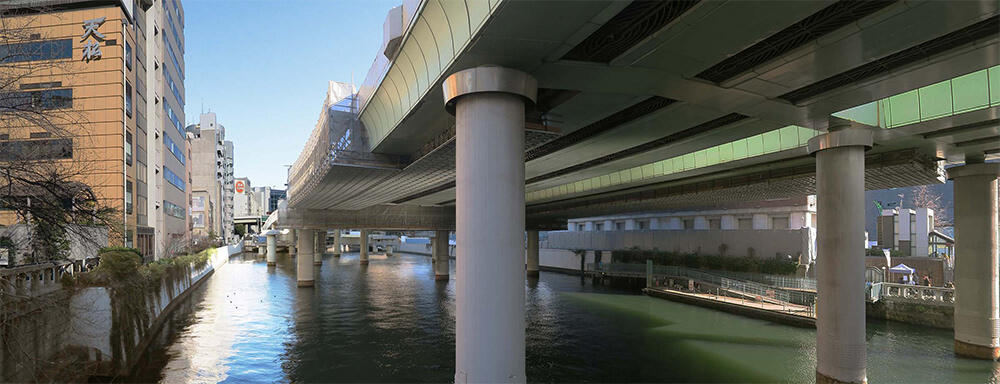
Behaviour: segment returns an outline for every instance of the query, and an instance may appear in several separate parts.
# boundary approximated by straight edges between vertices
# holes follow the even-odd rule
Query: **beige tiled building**
[[[20,146],[43,147],[60,146],[67,150],[45,153],[79,170],[81,182],[88,184],[102,203],[119,211],[124,229],[124,235],[110,242],[138,248],[148,257],[153,257],[169,238],[186,237],[188,230],[185,213],[188,200],[184,186],[189,177],[183,159],[187,150],[183,126],[183,102],[174,98],[183,94],[183,77],[176,78],[171,86],[163,73],[172,69],[174,61],[162,53],[164,42],[168,28],[162,24],[163,14],[180,12],[179,0],[108,1],[39,1],[22,3],[45,8],[22,8],[17,17],[3,16],[8,27],[24,29],[27,40],[7,42],[6,50],[28,53],[15,58],[31,72],[3,91],[40,100],[54,100],[41,108],[61,117],[58,132],[50,132],[39,125],[4,122],[0,127],[0,141],[9,148]],[[170,126],[159,121],[170,120],[163,102],[171,103],[179,128],[164,134]],[[161,220],[159,213],[165,211],[164,200],[178,205],[172,220]],[[9,224],[16,219],[10,212],[0,212],[0,223]],[[176,183],[165,182],[167,168],[177,176]],[[181,184],[175,191],[165,190],[170,184]],[[182,28],[177,24],[171,26],[180,33]],[[171,141],[177,152],[169,150]]]

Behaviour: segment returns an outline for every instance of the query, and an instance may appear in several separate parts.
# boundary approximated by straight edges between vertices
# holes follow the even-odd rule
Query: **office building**
[[[146,209],[155,230],[155,248],[156,258],[167,256],[179,250],[189,238],[190,222],[188,205],[191,199],[188,138],[184,128],[185,116],[184,13],[179,0],[156,0],[147,12],[147,27],[144,31],[147,47],[138,53],[145,56],[149,68],[143,82],[150,85],[145,114],[148,118],[148,129],[150,133],[145,139],[150,161],[146,171],[148,180],[155,180],[149,186],[150,203]]]
[[[159,127],[164,114],[152,114],[169,95],[174,118],[183,121],[183,75],[176,76],[168,87],[164,81],[168,72],[183,66],[183,51],[173,53],[168,66],[164,62],[163,48],[183,42],[182,9],[178,0],[142,1],[41,1],[0,4],[0,9],[13,16],[4,16],[6,41],[0,41],[7,55],[3,60],[29,70],[23,75],[9,71],[3,75],[17,80],[4,86],[3,93],[13,95],[4,102],[26,101],[46,115],[59,115],[63,121],[48,128],[31,122],[6,124],[0,128],[0,151],[6,155],[25,154],[35,160],[57,160],[80,170],[79,181],[91,189],[102,204],[119,211],[124,229],[120,236],[109,238],[110,243],[138,248],[146,257],[154,257],[158,243],[165,237],[184,237],[188,229],[184,221],[185,199],[184,135],[180,132],[164,135]],[[176,149],[177,159],[165,163],[158,155],[172,141]],[[8,212],[0,212],[0,223],[13,225],[16,218]],[[177,214],[177,220],[160,220],[160,208]],[[176,191],[163,191],[163,184],[176,185]],[[168,207],[160,202],[168,200],[176,205]]]
[[[214,237],[229,241],[232,237],[234,181],[232,174],[232,156],[233,150],[232,143],[225,140],[225,127],[217,122],[217,117],[214,112],[201,113],[199,123],[187,126],[186,130],[190,135],[191,157],[189,166],[191,171],[192,205],[191,213],[192,217],[192,236],[198,238]]]
[[[939,231],[934,226],[934,210],[927,208],[910,209],[906,208],[883,209],[877,223],[877,248],[895,250],[899,251],[901,256],[940,257],[952,257],[955,240]]]

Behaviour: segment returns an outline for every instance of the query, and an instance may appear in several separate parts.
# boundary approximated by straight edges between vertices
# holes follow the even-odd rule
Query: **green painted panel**
[[[747,139],[741,139],[732,142],[733,154],[733,159],[738,160],[746,158],[748,155],[748,150]]]
[[[990,101],[991,105],[1000,105],[1000,66],[994,66],[988,70],[989,83],[990,95]]]
[[[601,185],[604,187],[612,185],[610,177],[610,175],[604,175],[602,176],[601,177]]]
[[[763,154],[763,139],[761,135],[757,135],[746,138],[747,144],[747,157],[759,156],[759,155]]]
[[[432,33],[434,41],[436,42],[439,56],[439,66],[442,71],[447,67],[454,57],[454,44],[450,26],[443,9],[437,0],[427,0],[425,7],[421,13],[429,27]]]
[[[649,178],[654,177],[654,169],[653,164],[649,164],[642,166],[642,173],[644,178]]]
[[[409,105],[404,102],[405,94],[400,92],[401,87],[397,84],[403,83],[396,78],[400,76],[398,70],[394,69],[388,73],[383,81],[383,86],[385,86],[387,91],[386,94],[392,107],[392,112],[389,117],[390,124],[387,128],[392,129],[399,121],[403,113],[403,108],[405,108]]]
[[[781,147],[781,150],[785,150],[793,148],[799,146],[798,131],[798,126],[787,126],[780,129],[779,131]]]
[[[920,119],[924,120],[948,116],[952,114],[952,89],[951,82],[945,81],[918,89],[919,93]]]
[[[616,172],[609,174],[611,182],[612,185],[616,185],[621,183],[621,177],[619,173],[617,172]]]
[[[464,1],[439,0],[444,11],[450,27],[453,40],[454,52],[460,52],[463,48],[465,44],[470,38],[470,28],[467,10]]]
[[[672,160],[672,173],[681,172],[684,170],[684,162],[683,157],[679,156],[678,157],[674,157]]]
[[[718,146],[714,147],[706,149],[707,160],[708,165],[714,165],[720,163],[720,154],[719,147]]]
[[[491,12],[488,0],[465,0],[470,21],[471,30],[478,30],[479,28]]]
[[[878,102],[872,102],[831,114],[834,116],[874,126],[878,126],[879,117],[878,112]]]
[[[763,153],[770,153],[778,151],[781,148],[780,135],[779,131],[774,130],[765,133],[762,135],[763,145]]]
[[[641,168],[639,167],[634,167],[630,169],[630,176],[631,174],[630,180],[633,181],[638,181],[642,179],[642,175]]]
[[[954,97],[954,109],[955,113],[960,113],[986,107],[989,103],[989,95],[987,74],[987,70],[983,70],[955,78],[951,79]]]
[[[816,135],[817,131],[808,128],[802,127],[798,127],[799,146],[807,145],[809,139],[810,139]]]
[[[431,82],[429,78],[434,75],[429,73],[431,70],[427,65],[425,58],[428,55],[422,45],[429,43],[433,44],[433,41],[422,41],[411,34],[411,44],[404,48],[407,52],[416,74],[418,87],[420,88],[421,94],[427,90]],[[435,74],[440,73],[440,71],[434,68]]]
[[[501,0],[490,0],[490,7],[495,10],[495,8],[503,1]]]
[[[664,161],[660,161],[652,164],[653,168],[653,176],[657,176],[655,177],[661,176],[664,174],[663,165]]]
[[[694,153],[690,153],[683,156],[683,170],[687,170],[692,169],[696,166],[695,154]]]
[[[704,150],[699,150],[694,153],[694,168],[704,167],[705,166],[707,162],[706,155],[706,151]]]
[[[622,183],[627,183],[631,182],[632,179],[630,170],[626,169],[626,170],[619,171],[619,173]]]
[[[399,54],[395,67],[399,68],[400,76],[399,78],[404,82],[402,91],[406,98],[406,101],[403,115],[407,114],[409,107],[416,103],[422,93],[422,89],[419,87],[414,67],[410,58],[405,49]],[[407,44],[407,47],[415,46]]]
[[[889,108],[891,109],[892,119],[888,121],[888,125],[891,127],[918,122],[920,117],[919,110],[919,103],[918,90],[914,90],[893,96],[889,98]]]
[[[733,143],[726,143],[718,146],[719,154],[719,161],[724,162],[733,161]]]
[[[443,69],[441,68],[438,48],[438,44],[425,18],[422,13],[419,20],[414,25],[410,36],[419,43],[423,55],[422,56],[426,70],[426,83],[434,83]]]

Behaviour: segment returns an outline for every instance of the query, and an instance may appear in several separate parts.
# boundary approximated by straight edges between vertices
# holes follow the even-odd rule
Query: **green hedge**
[[[633,249],[612,251],[612,261],[616,263],[644,263],[648,260],[652,260],[655,265],[681,266],[691,268],[740,272],[750,272],[770,274],[788,275],[796,273],[798,263],[794,260],[768,259],[761,259],[750,257],[744,257],[709,255],[705,255],[693,253],[680,253],[655,250],[641,250],[633,247]]]
[[[191,254],[158,260],[147,264],[142,264],[142,259],[137,250],[123,247],[108,247],[100,250],[100,261],[97,267],[88,272],[74,275],[68,275],[62,280],[65,287],[84,286],[107,286],[118,290],[152,289],[158,288],[162,279],[167,276],[179,276],[189,272],[191,267],[198,269],[205,266],[214,250],[210,249],[195,254]]]

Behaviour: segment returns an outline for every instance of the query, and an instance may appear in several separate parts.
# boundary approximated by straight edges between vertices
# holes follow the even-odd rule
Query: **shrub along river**
[[[326,256],[313,289],[297,289],[294,261],[279,253],[277,268],[269,268],[255,255],[234,255],[173,314],[130,381],[197,382],[379,382],[452,381],[454,373],[454,275],[450,282],[435,282],[429,257],[401,254],[388,258],[373,255],[369,267],[359,267],[357,253],[338,258]],[[815,332],[639,295],[634,291],[593,284],[576,276],[542,272],[541,278],[526,281],[527,351],[527,378],[533,382],[815,382]],[[952,352],[952,331],[868,319],[868,380],[873,383],[982,383],[997,380],[999,363],[955,358]]]

